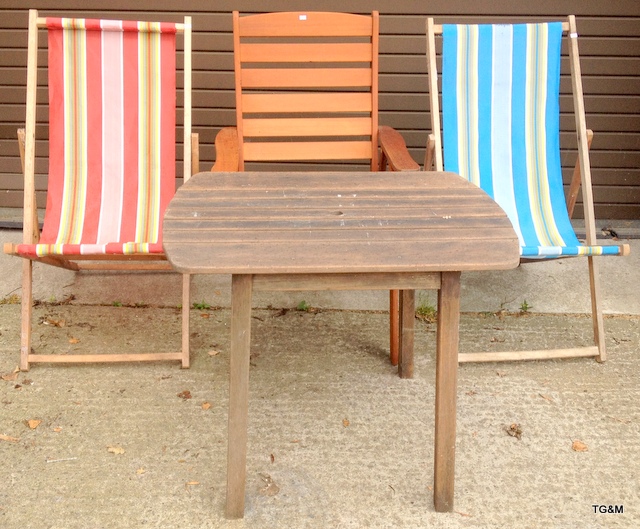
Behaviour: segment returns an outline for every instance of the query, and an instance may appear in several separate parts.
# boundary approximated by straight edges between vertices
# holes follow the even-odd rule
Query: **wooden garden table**
[[[164,249],[169,261],[179,272],[193,274],[232,274],[232,297],[227,487],[227,517],[243,518],[245,493],[251,306],[253,290],[402,290],[400,367],[413,350],[414,289],[437,289],[438,303],[435,422],[434,500],[436,511],[449,511],[453,509],[460,273],[465,270],[515,269],[519,262],[518,239],[505,213],[486,193],[457,175],[445,172],[379,173],[361,172],[257,173],[198,173],[178,190],[166,211],[163,228]]]

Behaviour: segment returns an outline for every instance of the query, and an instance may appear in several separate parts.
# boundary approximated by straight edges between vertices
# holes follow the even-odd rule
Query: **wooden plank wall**
[[[367,0],[355,0],[348,3],[348,12],[365,13],[377,8],[381,14],[380,99],[381,124],[391,125],[402,132],[415,159],[422,163],[429,126],[425,50],[425,19],[434,15],[438,22],[469,22],[558,20],[571,13],[577,15],[588,126],[596,132],[591,155],[597,218],[607,219],[640,219],[640,2],[636,0],[599,1],[595,0],[540,0],[536,2],[514,2],[510,0],[432,0],[428,2]],[[178,20],[184,13],[194,16],[193,126],[200,133],[202,169],[207,169],[215,158],[214,137],[219,128],[235,124],[232,61],[231,10],[236,9],[246,13],[279,10],[312,10],[345,11],[345,2],[334,0],[274,0],[267,3],[258,0],[203,2],[184,0],[177,12],[175,1],[166,0],[139,2],[116,0],[107,3],[97,0],[33,0],[26,6],[23,0],[4,0],[0,6],[0,207],[22,207],[20,163],[15,138],[15,129],[23,123],[25,114],[26,79],[27,7],[39,8],[42,15],[105,17],[154,20]],[[570,94],[568,67],[565,63],[561,88],[562,159],[567,182],[576,154]],[[37,183],[40,207],[45,201],[47,158],[47,93],[40,89],[38,97]],[[41,64],[47,59],[43,50],[39,55]]]

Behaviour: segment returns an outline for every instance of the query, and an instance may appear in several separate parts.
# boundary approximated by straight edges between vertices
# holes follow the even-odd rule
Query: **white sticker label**
[[[303,21],[308,19],[306,14],[302,14],[300,15],[299,16],[299,20]]]

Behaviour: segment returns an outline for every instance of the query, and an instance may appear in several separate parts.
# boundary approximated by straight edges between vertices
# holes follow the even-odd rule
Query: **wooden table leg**
[[[442,274],[441,288],[438,293],[438,311],[436,365],[435,430],[434,485],[434,503],[436,512],[450,512],[453,508],[455,457],[457,381],[460,295],[460,272],[447,272]]]
[[[230,367],[228,443],[227,494],[226,514],[228,518],[242,518],[244,514],[244,505],[246,473],[247,433],[248,413],[248,394],[250,351],[252,283],[253,279],[251,275],[233,275],[232,280],[231,348],[230,353]]]
[[[398,363],[399,376],[402,378],[413,378],[414,370],[414,355],[415,291],[413,290],[402,290],[400,293],[400,349]]]
[[[398,365],[399,351],[399,325],[400,327],[399,318],[399,290],[390,290],[389,304],[390,310],[389,309],[390,332],[390,361],[393,366]]]

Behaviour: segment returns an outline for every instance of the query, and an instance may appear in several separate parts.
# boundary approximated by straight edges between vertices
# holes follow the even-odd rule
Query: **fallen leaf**
[[[210,314],[206,313],[200,314],[201,318],[205,318],[206,319],[210,318]]]
[[[0,441],[3,441],[15,443],[19,442],[21,440],[18,438],[9,436],[4,434],[0,434]]]
[[[186,483],[187,486],[193,486],[198,485],[201,483],[197,481],[191,481]]]
[[[572,450],[578,452],[584,452],[588,451],[588,447],[586,444],[579,440],[574,440],[572,443]]]
[[[270,458],[272,465],[275,461],[275,456],[272,452],[272,454],[270,454]]]
[[[137,475],[141,475],[145,473],[146,473],[146,469],[142,468],[138,468],[136,471],[136,472]]]
[[[31,430],[35,429],[40,425],[42,421],[41,420],[37,420],[33,419],[27,421],[27,424]]]
[[[76,344],[80,342],[81,341],[77,338],[73,337],[69,339],[69,343],[72,344]]]
[[[203,410],[207,410],[211,408],[212,407],[211,403],[207,402],[203,402],[201,406]]]
[[[17,379],[19,372],[20,372],[19,367],[16,367],[14,371],[10,373],[3,375],[0,377],[2,380],[9,381],[14,381]]]
[[[192,396],[189,390],[185,390],[177,394],[178,397],[184,399],[182,400],[187,400],[192,398]]]
[[[66,323],[64,319],[59,320],[55,320],[51,318],[45,317],[42,321],[43,324],[63,328],[61,327],[65,327]]]
[[[53,431],[57,433],[61,432],[62,431],[62,427],[56,427],[52,429],[54,430]]]
[[[261,477],[265,483],[265,486],[259,490],[260,494],[267,496],[274,496],[279,493],[279,488],[268,474],[259,473]]]
[[[212,356],[216,356],[220,354],[220,351],[214,350],[212,350],[208,352],[208,355],[214,357]]]
[[[108,452],[118,455],[121,455],[125,453],[125,451],[122,447],[118,446],[108,446],[107,449]]]
[[[546,395],[540,394],[538,394],[539,396],[540,397],[551,403],[554,403],[554,400],[550,397]]]
[[[523,433],[521,425],[516,423],[512,423],[510,426],[505,428],[505,430],[508,434],[509,435],[515,437],[519,440],[521,440],[522,434]]]
[[[345,418],[342,422],[343,422],[343,425],[345,428],[349,426],[350,425],[350,421],[349,420]]]

